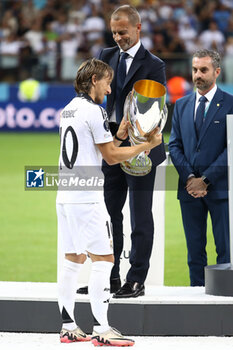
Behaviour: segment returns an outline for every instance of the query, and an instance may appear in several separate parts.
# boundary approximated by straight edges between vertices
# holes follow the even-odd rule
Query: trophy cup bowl
[[[161,84],[152,80],[139,80],[134,85],[132,89],[127,96],[124,106],[124,117],[130,124],[128,131],[131,145],[135,145],[144,143],[157,126],[159,128],[159,132],[162,132],[166,122],[168,113],[166,103],[166,88]],[[122,170],[131,175],[136,176],[142,176],[146,175],[151,171],[152,165],[151,159],[143,152],[139,154],[139,155],[121,163]]]

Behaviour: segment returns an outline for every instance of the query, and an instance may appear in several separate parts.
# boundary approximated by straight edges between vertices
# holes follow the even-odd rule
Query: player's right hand
[[[154,131],[150,133],[151,134],[147,136],[147,140],[149,143],[151,147],[152,148],[153,148],[161,144],[162,142],[162,133],[157,133],[159,132],[159,128],[155,128],[155,130]]]

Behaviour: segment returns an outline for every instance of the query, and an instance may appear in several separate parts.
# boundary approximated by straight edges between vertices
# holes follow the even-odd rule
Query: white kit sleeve
[[[90,121],[90,125],[91,131],[93,135],[95,144],[105,143],[113,141],[113,139],[112,135],[110,131],[107,113],[101,106],[96,106],[99,107],[95,109],[95,114],[91,117]]]

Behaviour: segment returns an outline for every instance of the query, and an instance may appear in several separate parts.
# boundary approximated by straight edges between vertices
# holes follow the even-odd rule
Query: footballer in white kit
[[[103,188],[100,184],[103,180],[103,175],[101,170],[102,156],[96,144],[101,144],[109,142],[113,140],[112,135],[109,129],[106,111],[94,102],[88,94],[79,93],[64,109],[61,114],[60,129],[60,146],[59,169],[60,175],[64,174],[67,181],[71,180],[71,185],[67,188],[62,188],[58,191],[56,203],[57,203],[58,229],[63,241],[64,252],[80,254],[88,251],[94,254],[101,255],[112,254],[112,241],[110,231],[110,220],[104,203]],[[96,181],[96,188],[89,190],[87,183],[93,180]],[[74,178],[78,179],[78,182],[84,186],[71,186],[75,183]]]
[[[109,130],[107,115],[104,109],[98,105],[104,101],[104,96],[111,93],[111,84],[113,76],[113,70],[108,64],[96,59],[91,59],[86,61],[79,67],[75,81],[75,89],[78,95],[65,107],[61,114],[60,131],[59,184],[56,202],[58,223],[58,234],[62,239],[64,255],[63,266],[58,281],[58,302],[62,320],[62,328],[60,334],[60,342],[65,343],[84,341],[90,341],[96,346],[130,346],[134,345],[134,341],[125,337],[114,328],[110,327],[107,314],[110,295],[110,276],[114,260],[110,229],[110,221],[104,201],[103,190],[103,175],[101,169],[102,156],[109,165],[119,163],[147,150],[154,148],[161,143],[163,137],[155,135],[142,144],[129,147],[118,147],[128,136],[128,124],[123,118],[114,140]],[[94,324],[92,336],[88,335],[80,329],[75,320],[74,313],[78,276],[88,253],[92,263],[88,286],[91,308],[94,319]]]

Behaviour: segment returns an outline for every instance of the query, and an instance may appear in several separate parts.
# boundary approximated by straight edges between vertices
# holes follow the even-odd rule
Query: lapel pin
[[[217,106],[218,107],[221,105],[218,103]]]

